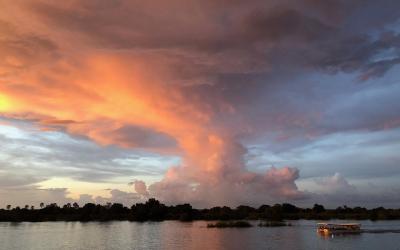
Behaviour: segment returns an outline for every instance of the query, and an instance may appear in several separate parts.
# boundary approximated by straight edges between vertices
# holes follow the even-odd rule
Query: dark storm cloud
[[[316,70],[322,73],[335,74],[340,72],[357,74],[359,79],[366,80],[382,76],[399,62],[400,37],[396,32],[385,27],[397,20],[399,16],[395,10],[398,5],[396,1],[383,1],[379,3],[372,1],[275,1],[254,1],[250,2],[238,1],[181,1],[177,0],[170,3],[147,3],[139,1],[111,1],[106,3],[94,1],[73,1],[67,5],[50,3],[45,1],[31,3],[29,9],[49,25],[60,32],[73,32],[91,48],[114,50],[119,48],[135,57],[140,53],[146,54],[148,66],[157,71],[160,63],[166,66],[173,76],[167,83],[180,82],[188,85],[183,92],[193,100],[204,100],[204,106],[209,105],[208,109],[217,109],[215,115],[221,120],[229,120],[228,112],[240,116],[241,105],[252,105],[247,112],[260,122],[267,120],[266,125],[284,129],[288,125],[293,127],[287,134],[296,133],[297,130],[303,131],[305,126],[314,131],[313,125],[326,110],[319,100],[342,93],[337,87],[327,87],[335,93],[324,92],[323,83],[298,85],[299,78]],[[254,109],[255,99],[267,101],[258,106]],[[344,86],[342,92],[358,90]]]
[[[315,68],[328,72],[359,72],[361,80],[381,76],[394,65],[399,63],[399,56],[396,52],[391,59],[384,59],[374,62],[374,57],[386,50],[400,47],[398,34],[385,30],[385,26],[397,20],[399,16],[395,9],[400,7],[396,1],[355,1],[350,3],[346,1],[255,1],[244,3],[240,1],[231,2],[219,1],[214,4],[197,1],[173,1],[168,4],[160,2],[151,4],[138,1],[116,1],[108,4],[82,1],[74,1],[71,5],[63,6],[41,2],[30,5],[38,16],[58,29],[74,32],[87,42],[100,48],[116,49],[154,50],[161,55],[174,55],[185,59],[177,63],[184,67],[189,59],[192,66],[196,65],[203,74],[217,75],[223,73],[234,73],[246,71],[258,71],[272,73],[271,68],[279,68],[282,64],[286,67],[307,69]],[[232,64],[232,60],[243,61]],[[188,74],[196,75],[193,71]],[[360,22],[360,19],[369,23]]]

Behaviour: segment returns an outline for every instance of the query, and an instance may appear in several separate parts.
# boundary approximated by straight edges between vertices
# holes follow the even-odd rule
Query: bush
[[[292,226],[291,223],[284,222],[280,221],[264,221],[266,222],[261,222],[257,225],[260,227],[277,227],[288,226]]]
[[[245,221],[221,221],[214,224],[210,223],[206,226],[209,228],[224,228],[241,227],[239,228],[248,227],[252,227],[252,226],[249,222]]]

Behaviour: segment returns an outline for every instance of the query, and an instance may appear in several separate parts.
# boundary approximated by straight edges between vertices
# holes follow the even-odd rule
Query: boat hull
[[[323,235],[332,234],[356,234],[361,232],[361,224],[353,223],[342,224],[326,223],[318,223],[317,226],[317,232],[320,234],[325,234]]]
[[[357,234],[361,233],[361,230],[329,230],[325,229],[323,230],[317,230],[317,233],[326,235],[335,234]]]

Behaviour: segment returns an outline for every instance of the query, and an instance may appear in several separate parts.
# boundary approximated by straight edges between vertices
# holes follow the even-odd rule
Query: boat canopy
[[[354,230],[359,230],[361,226],[361,224],[357,223],[340,223],[342,224],[336,223],[317,223],[318,228],[322,229],[337,230],[349,230],[347,229]]]
[[[336,226],[361,226],[361,224],[359,223],[317,223],[317,225],[325,226],[329,225]]]

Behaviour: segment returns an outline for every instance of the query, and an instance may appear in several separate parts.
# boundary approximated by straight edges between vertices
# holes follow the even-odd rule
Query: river
[[[122,221],[104,222],[92,222],[84,223],[78,222],[0,223],[0,250],[46,250],[50,249],[65,250],[94,249],[98,250],[143,249],[165,249],[169,250],[184,249],[220,250],[227,249],[303,249],[307,250],[318,249],[338,249],[342,250],[349,249],[400,249],[400,233],[363,233],[356,235],[347,235],[331,237],[323,237],[317,234],[315,228],[316,221],[309,221],[301,220],[292,222],[293,226],[289,227],[265,228],[254,227],[250,228],[206,228],[207,222],[203,221],[187,222],[168,221],[162,222],[146,222],[142,223]],[[400,229],[400,221],[359,221],[364,229]]]

